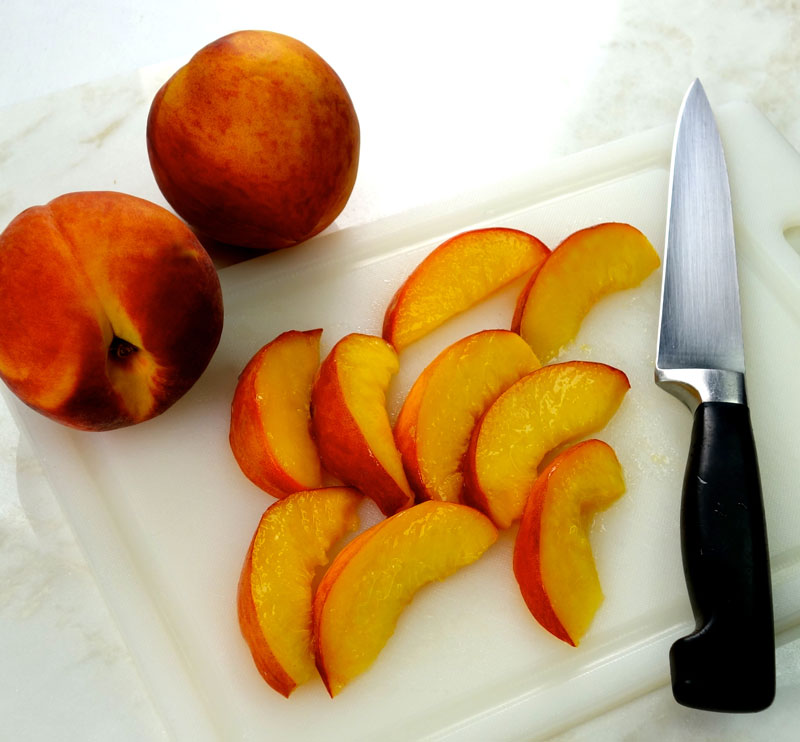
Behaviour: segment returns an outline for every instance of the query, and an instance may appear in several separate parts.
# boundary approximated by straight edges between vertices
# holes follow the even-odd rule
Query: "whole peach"
[[[359,125],[351,99],[335,71],[309,47],[288,36],[265,31],[239,31],[216,40],[199,51],[163,85],[152,102],[147,125],[147,143],[151,166],[160,190],[178,214],[201,233],[228,244],[262,250],[289,247],[322,231],[341,213],[352,191],[357,173],[360,137]]]
[[[210,258],[190,229],[172,213],[148,201],[118,192],[77,192],[63,195],[42,206],[30,207],[17,216],[0,236],[0,377],[21,400],[34,409],[66,425],[85,430],[108,430],[143,421],[163,412],[193,385],[207,366],[219,342],[224,317],[219,279]]]

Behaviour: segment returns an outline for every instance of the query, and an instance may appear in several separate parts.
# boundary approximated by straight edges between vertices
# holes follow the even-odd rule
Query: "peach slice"
[[[558,446],[578,439],[603,427],[616,411],[630,386],[627,376],[621,371],[605,364],[575,361],[545,366],[522,378],[496,399],[475,427],[465,459],[465,478],[464,501],[488,515],[499,528],[506,528],[521,515],[526,499],[537,476],[537,468],[546,454]]]
[[[420,588],[435,580],[442,580],[460,568],[477,560],[497,538],[497,531],[487,518],[472,508],[456,503],[429,501],[417,505],[379,523],[356,537],[339,553],[322,579],[315,595],[313,609],[314,644],[317,667],[331,696],[338,694],[345,685],[371,665],[393,633],[399,616]]]
[[[532,276],[519,296],[511,328],[519,332],[543,363],[555,357],[564,345],[575,337],[584,318],[594,304],[603,297],[613,292],[637,286],[660,265],[660,259],[647,237],[634,227],[623,223],[603,223],[576,232],[564,240]]]
[[[621,466],[612,448],[600,440],[590,440],[578,444],[560,454],[537,479],[525,505],[514,548],[513,569],[523,597],[532,614],[541,625],[559,639],[576,647],[587,630],[604,598],[589,541],[588,525],[593,514],[609,506],[625,492],[625,485]]]
[[[404,472],[400,454],[396,447],[386,406],[386,391],[392,377],[399,369],[397,354],[390,344],[378,337],[351,332],[340,340],[320,365],[312,391],[312,430],[324,468],[344,483],[355,487],[374,500],[384,514],[389,515],[413,504],[414,496]]]
[[[541,264],[549,254],[548,248],[535,237],[519,230],[504,228],[488,228],[468,231],[452,237],[433,250],[416,268],[399,288],[386,311],[383,327],[383,337],[392,344],[398,352],[452,317],[464,311],[520,276]]]
[[[258,670],[270,686],[286,697],[300,684],[314,676],[315,670],[312,648],[312,588],[316,569],[328,563],[328,553],[333,545],[347,533],[358,528],[357,506],[361,500],[361,494],[351,488],[332,487],[296,493],[274,503],[264,513],[255,532],[243,565],[238,589],[237,604],[240,627]]]
[[[394,431],[407,476],[419,498],[459,502],[463,485],[462,460],[467,450],[472,429],[490,403],[521,377],[541,366],[529,346],[518,334],[504,330],[485,330],[463,338],[442,351],[423,371],[413,385],[398,416]]]
[[[280,498],[297,491],[322,487],[322,477],[320,459],[310,431],[310,402],[312,385],[319,363],[320,328],[304,332],[294,330],[283,333],[260,349],[247,364],[239,378],[232,402],[229,439],[232,451],[242,471],[250,480],[270,494]]]

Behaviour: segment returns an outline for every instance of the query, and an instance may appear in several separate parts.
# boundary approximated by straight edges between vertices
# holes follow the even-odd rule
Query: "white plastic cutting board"
[[[242,561],[261,512],[273,501],[240,474],[227,443],[230,402],[239,372],[258,348],[284,330],[323,327],[323,354],[348,331],[379,334],[385,307],[401,280],[425,254],[454,233],[479,226],[503,225],[530,231],[552,247],[573,231],[600,221],[625,221],[639,227],[662,252],[672,129],[667,127],[574,156],[527,177],[442,205],[331,233],[299,247],[222,269],[226,322],[220,347],[205,375],[183,400],[160,418],[126,430],[94,435],[67,430],[10,400],[82,545],[167,726],[178,740],[409,740],[413,739],[532,740],[557,731],[667,682],[669,644],[692,627],[680,560],[679,519],[680,492],[691,421],[688,411],[652,383],[661,272],[636,289],[609,297],[594,309],[564,356],[614,364],[627,373],[633,386],[614,420],[598,435],[615,447],[626,474],[628,493],[593,523],[592,541],[606,599],[581,647],[574,649],[551,637],[528,614],[511,572],[512,529],[477,563],[417,595],[373,667],[332,701],[318,680],[298,689],[288,701],[271,690],[258,675],[238,630],[234,598]],[[762,473],[772,563],[777,630],[800,624],[800,459],[797,455],[800,409],[800,258],[784,238],[785,229],[800,225],[800,157],[753,108],[733,104],[717,111],[730,171],[738,245],[750,401]],[[405,351],[389,396],[393,416],[420,369],[445,345],[477,329],[509,326],[519,282]],[[370,504],[362,508],[364,526],[376,521],[378,512]]]

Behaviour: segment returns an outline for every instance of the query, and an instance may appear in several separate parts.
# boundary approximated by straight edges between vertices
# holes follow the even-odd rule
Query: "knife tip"
[[[699,105],[710,105],[708,102],[708,98],[699,77],[694,79],[685,94],[682,108],[693,107]]]

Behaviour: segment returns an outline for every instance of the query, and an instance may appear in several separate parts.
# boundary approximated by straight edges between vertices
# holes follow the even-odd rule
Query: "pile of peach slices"
[[[660,265],[657,253],[642,232],[624,223],[605,223],[575,232],[552,251],[532,235],[509,228],[478,229],[457,235],[434,249],[403,283],[386,311],[382,337],[353,333],[340,339],[320,364],[320,329],[284,332],[258,351],[242,372],[232,401],[230,447],[246,477],[278,500],[266,510],[256,530],[241,573],[238,596],[239,623],[259,671],[274,689],[286,696],[318,670],[331,697],[372,664],[394,630],[399,615],[419,588],[478,559],[497,540],[498,532],[519,520],[512,566],[524,600],[540,625],[574,647],[586,632],[603,598],[589,542],[587,516],[610,505],[626,489],[621,468],[613,449],[594,438],[569,446],[606,426],[630,387],[626,373],[605,364],[582,361],[553,362],[599,297],[638,285]],[[430,331],[529,271],[530,276],[518,300],[510,330],[486,329],[445,347],[414,382],[392,428],[386,404],[387,387],[399,368],[398,352]],[[338,541],[358,527],[357,507],[362,497],[371,497],[386,518],[357,535],[329,561]],[[315,590],[316,571],[328,566]]]

